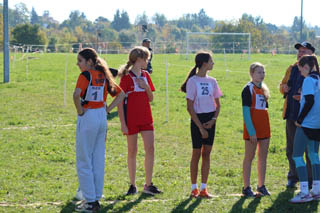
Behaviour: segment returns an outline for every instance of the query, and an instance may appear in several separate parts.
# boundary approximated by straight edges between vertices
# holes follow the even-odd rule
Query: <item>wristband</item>
[[[217,118],[216,117],[212,117],[211,121],[212,120],[217,120]]]
[[[77,115],[82,116],[83,116],[85,112],[84,111],[80,114]]]

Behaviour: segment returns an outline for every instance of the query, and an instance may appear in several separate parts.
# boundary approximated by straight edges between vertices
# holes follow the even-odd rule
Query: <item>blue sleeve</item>
[[[246,127],[250,136],[256,135],[256,132],[253,125],[250,112],[250,107],[246,106],[244,106],[242,107],[243,111],[243,116]]]

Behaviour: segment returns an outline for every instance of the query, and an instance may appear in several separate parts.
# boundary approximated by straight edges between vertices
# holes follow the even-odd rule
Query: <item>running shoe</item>
[[[210,193],[209,194],[206,187],[205,189],[201,190],[199,196],[202,198],[208,198],[209,199],[213,197]]]
[[[290,200],[291,203],[303,203],[312,201],[313,199],[312,195],[309,193],[306,194],[301,192],[301,190],[295,197]]]
[[[258,194],[256,195],[263,196],[270,196],[270,194],[266,188],[265,185],[260,186],[262,187],[257,187],[257,190]]]
[[[200,193],[198,188],[197,188],[193,190],[192,189],[191,196],[191,197],[196,198],[198,198],[199,194]]]
[[[255,197],[256,196],[252,191],[250,186],[246,187],[245,190],[243,187],[242,189],[242,196],[249,197]]]
[[[137,187],[133,185],[130,185],[129,189],[126,195],[132,195],[137,194]]]
[[[152,182],[150,186],[147,186],[145,183],[143,193],[153,195],[162,193],[157,187],[153,185],[153,184]]]
[[[83,201],[80,205],[76,206],[75,211],[80,212],[92,213],[97,212],[100,210],[100,206],[99,201],[91,202],[89,202]]]

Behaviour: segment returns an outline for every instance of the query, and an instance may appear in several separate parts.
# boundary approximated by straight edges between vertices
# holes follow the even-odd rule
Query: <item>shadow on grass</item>
[[[188,203],[192,201],[192,197],[190,197],[185,200],[179,203],[171,212],[171,213],[180,212],[193,212],[196,208],[201,202],[201,198],[194,199],[195,201],[187,207]]]
[[[154,196],[142,193],[136,200],[130,201],[121,207],[116,209],[113,209],[115,204],[118,203],[115,201],[114,203],[104,206],[106,205],[102,205],[102,207],[99,212],[106,212],[112,210],[112,212],[129,212],[133,207],[137,205],[144,199]],[[122,195],[121,197],[123,197]]]
[[[116,117],[118,116],[118,112],[116,111],[112,112],[107,115],[107,120],[111,120]]]
[[[294,193],[295,189],[286,189],[286,190],[278,194],[277,198],[273,201],[273,205],[269,208],[264,211],[265,213],[278,212],[305,212],[303,213],[310,212],[318,212],[318,202],[320,201],[314,201],[306,203],[297,204],[293,204],[288,201],[293,198],[295,194]]]
[[[235,203],[230,211],[230,213],[247,212],[256,212],[257,207],[259,204],[261,200],[261,197],[251,198],[242,197]],[[252,200],[247,207],[248,208],[243,208],[242,206],[246,199],[250,199]]]
[[[59,212],[63,213],[67,213],[74,212],[75,208],[75,204],[76,200],[75,199],[71,201],[69,201],[63,206],[61,211]]]

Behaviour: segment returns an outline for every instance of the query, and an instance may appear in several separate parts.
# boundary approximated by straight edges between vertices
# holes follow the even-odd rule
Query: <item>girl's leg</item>
[[[132,135],[127,135],[128,153],[128,168],[130,180],[130,184],[134,186],[136,185],[136,162],[137,148],[138,150],[137,143],[137,139],[138,135],[136,134]]]
[[[312,188],[312,192],[318,195],[320,194],[320,168],[319,151],[319,142],[311,140],[308,143],[307,147],[308,149],[308,156],[311,162],[312,170],[312,175],[313,181]]]
[[[198,167],[199,160],[201,155],[201,149],[193,149],[192,154],[192,156],[190,164],[191,183],[193,184],[197,184]]]
[[[144,165],[145,163],[146,181],[146,185],[149,186],[150,186],[152,182],[152,178],[154,161],[154,131],[141,131],[141,135],[143,139],[144,143],[145,155],[145,160]]]
[[[266,168],[268,151],[269,145],[269,143],[270,139],[267,139],[263,140],[259,140],[258,143],[258,151],[257,149],[258,155],[258,161],[257,165],[258,171],[258,187],[260,187],[264,185],[265,181]]]
[[[245,140],[245,154],[243,162],[243,173],[244,189],[250,186],[250,182],[251,168],[252,161],[254,158],[257,144],[256,143],[252,143],[248,140]]]
[[[202,160],[201,175],[201,182],[206,184],[208,179],[209,172],[210,166],[210,156],[212,148],[212,146],[210,145],[203,145],[201,151]]]

